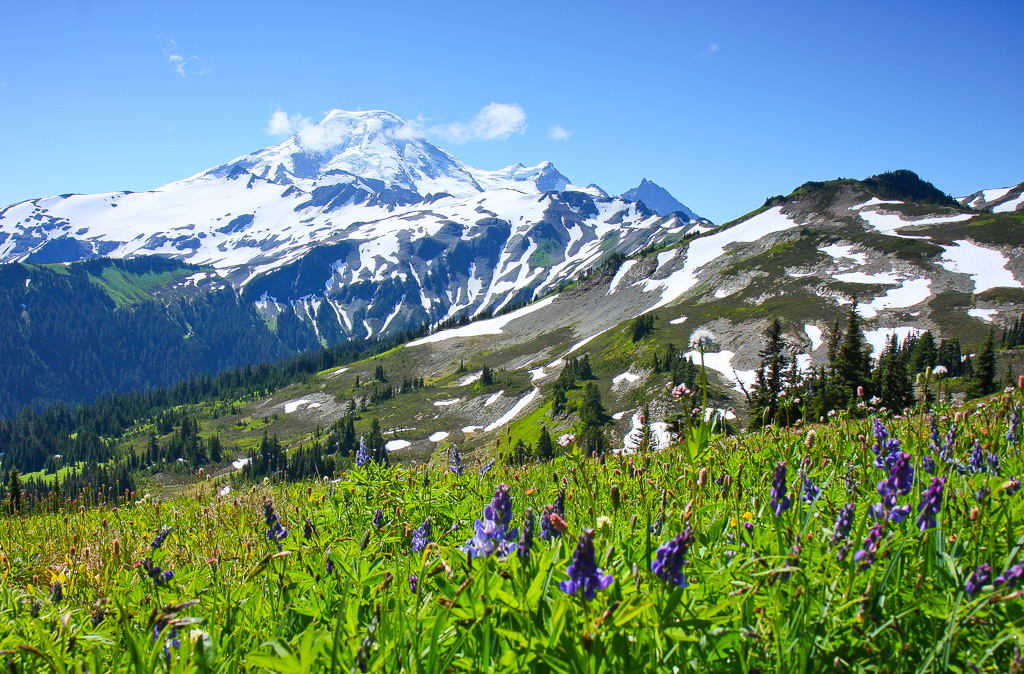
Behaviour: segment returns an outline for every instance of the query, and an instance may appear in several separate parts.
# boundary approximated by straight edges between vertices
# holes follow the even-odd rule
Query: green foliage
[[[11,671],[97,671],[121,672],[286,671],[474,671],[515,672],[656,671],[905,671],[1011,671],[1024,624],[1016,586],[993,583],[1021,562],[1024,496],[1007,476],[1023,472],[1018,440],[1007,440],[1009,416],[1024,397],[1020,391],[962,415],[946,461],[931,448],[922,417],[882,420],[916,467],[913,487],[897,499],[912,515],[880,524],[877,549],[858,557],[878,520],[869,515],[885,472],[872,466],[872,422],[841,415],[834,423],[814,428],[815,436],[778,429],[727,439],[696,423],[683,442],[659,453],[593,460],[579,454],[458,476],[372,465],[344,473],[333,483],[235,485],[226,498],[211,495],[223,485],[198,482],[173,500],[121,499],[80,509],[61,504],[5,521],[1,528],[0,656]],[[484,558],[467,563],[462,547],[498,484],[511,484],[512,526],[521,529],[527,507],[539,516],[556,498],[565,478],[565,534],[546,541],[536,537],[530,557]],[[593,527],[597,565],[614,581],[588,601],[563,593],[579,533]],[[650,570],[660,544],[690,529],[684,588],[666,584]],[[945,480],[944,503],[932,523],[918,524],[920,496],[933,479],[921,466],[928,454]],[[1002,474],[959,471],[973,452],[972,436],[982,438],[1000,458]],[[790,507],[777,514],[769,506],[772,470],[786,461]],[[430,518],[434,543],[413,554],[408,532]],[[173,579],[158,584],[134,565],[143,556],[173,573]],[[267,503],[288,533],[277,545],[265,535]],[[850,533],[837,536],[834,521],[845,504],[853,504]],[[965,585],[982,563],[992,566],[988,578],[969,594]],[[935,412],[943,438],[958,410],[943,407]],[[796,467],[822,494],[805,500]],[[172,533],[155,549],[153,537],[169,526]]]

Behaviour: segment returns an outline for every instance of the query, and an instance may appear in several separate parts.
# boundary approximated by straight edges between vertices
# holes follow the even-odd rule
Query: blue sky
[[[438,3],[82,2],[67,3],[6,3],[0,53],[0,205],[51,194],[150,189],[279,141],[266,130],[275,111],[317,119],[330,109],[385,109],[430,128],[470,122],[491,103],[518,107],[525,117],[488,140],[437,134],[430,139],[472,165],[485,169],[550,160],[571,180],[621,193],[646,177],[662,185],[698,213],[723,223],[808,180],[855,177],[907,167],[954,195],[1024,182],[1024,42],[1018,37],[1024,18],[1022,2],[623,2],[619,3],[493,2]]]

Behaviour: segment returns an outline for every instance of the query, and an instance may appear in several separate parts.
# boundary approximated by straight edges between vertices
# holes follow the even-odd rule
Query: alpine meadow
[[[769,672],[1024,674],[1024,179],[1019,29],[1024,12],[1017,2],[894,3],[882,12],[840,4],[504,3],[305,4],[288,13],[269,3],[96,3],[3,8],[12,29],[0,44],[0,137],[9,160],[0,171],[0,665],[8,673],[165,674]]]

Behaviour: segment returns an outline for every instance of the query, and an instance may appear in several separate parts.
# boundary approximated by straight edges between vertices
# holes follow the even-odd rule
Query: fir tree
[[[846,330],[839,346],[835,361],[835,373],[842,383],[855,392],[862,386],[866,388],[870,385],[871,361],[862,330],[855,300],[849,312]]]
[[[973,397],[987,395],[997,390],[996,377],[997,365],[994,344],[994,328],[990,328],[989,334],[981,351],[978,355],[972,378],[968,388],[968,393]]]
[[[542,426],[540,436],[537,441],[536,452],[537,458],[544,461],[549,461],[554,459],[554,452],[552,440],[546,424]]]
[[[23,489],[20,474],[17,468],[11,468],[9,475],[9,479],[7,491],[8,499],[7,509],[10,514],[15,514],[20,511],[23,497]]]

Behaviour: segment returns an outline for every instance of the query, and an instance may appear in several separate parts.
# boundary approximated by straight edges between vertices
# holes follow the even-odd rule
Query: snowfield
[[[869,303],[858,305],[858,310],[863,318],[868,319],[877,317],[879,312],[884,309],[912,307],[925,301],[931,297],[931,279],[923,278],[906,279],[898,288],[891,289],[884,295],[877,297]]]
[[[944,252],[938,263],[948,271],[970,275],[975,284],[974,295],[998,287],[1019,288],[1023,286],[1006,267],[1009,260],[999,251],[980,246],[968,240],[956,240],[953,246],[942,246]]]
[[[475,322],[465,326],[441,331],[406,344],[406,348],[444,341],[450,339],[463,338],[501,334],[504,328],[513,321],[548,306],[559,296],[556,294],[517,310],[504,315]]]
[[[538,388],[533,388],[532,391],[519,400],[513,407],[497,420],[486,427],[484,432],[490,432],[510,422],[517,416],[539,396],[540,392]]]
[[[697,271],[725,254],[725,249],[729,244],[755,241],[769,234],[789,229],[798,226],[795,221],[781,213],[781,207],[774,207],[728,229],[694,239],[689,243],[683,268],[674,272],[664,279],[646,279],[640,282],[644,292],[661,291],[661,299],[646,312],[654,311],[680,298],[697,284]]]

